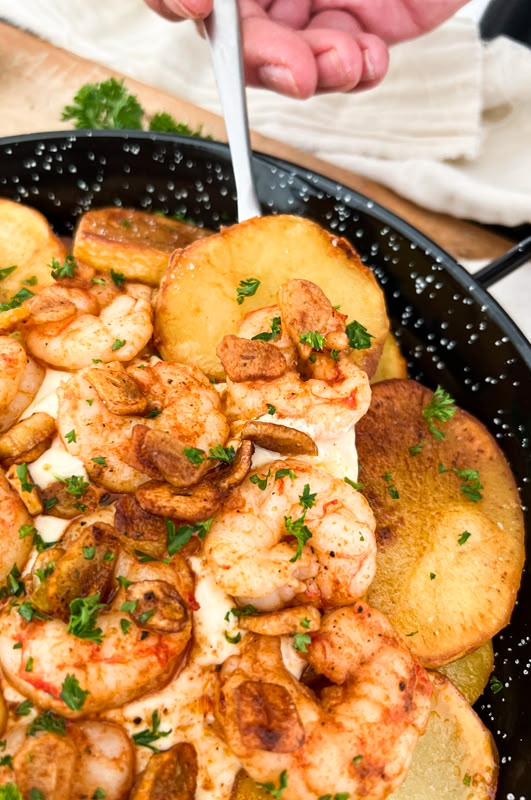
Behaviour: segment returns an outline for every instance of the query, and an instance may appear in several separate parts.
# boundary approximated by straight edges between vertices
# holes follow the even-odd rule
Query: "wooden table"
[[[62,110],[73,98],[78,89],[87,82],[99,82],[113,75],[119,78],[124,76],[103,66],[79,57],[6,24],[0,22],[0,137],[51,130],[67,129],[70,125],[61,121]],[[291,161],[318,172],[370,197],[405,219],[434,240],[457,259],[492,259],[509,249],[511,242],[475,224],[423,209],[383,186],[283,143],[253,132],[252,143],[256,150]],[[148,115],[163,110],[194,128],[202,125],[204,132],[214,138],[227,141],[223,120],[214,114],[160,90],[127,77],[126,84],[129,90],[137,96]]]

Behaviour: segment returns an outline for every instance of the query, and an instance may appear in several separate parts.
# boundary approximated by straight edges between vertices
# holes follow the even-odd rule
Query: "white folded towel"
[[[477,27],[473,21],[455,18],[426,36],[392,48],[390,73],[380,87],[364,93],[322,95],[302,103],[254,88],[248,91],[250,122],[256,130],[299,147],[388,186],[426,208],[488,223],[512,226],[531,221],[531,49],[502,37],[485,46],[479,39]],[[190,23],[173,25],[157,17],[139,0],[23,0],[0,0],[0,17],[27,28],[61,46],[167,90],[208,109],[220,112],[206,44],[191,29]]]

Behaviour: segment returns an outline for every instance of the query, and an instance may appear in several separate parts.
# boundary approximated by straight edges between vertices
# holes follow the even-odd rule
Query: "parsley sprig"
[[[263,783],[259,782],[256,782],[256,786],[263,789],[270,794],[277,800],[281,800],[283,792],[288,786],[288,777],[287,770],[284,770],[280,773],[278,789],[273,782],[267,782]]]
[[[137,746],[143,746],[148,748],[153,752],[158,752],[158,748],[154,747],[152,743],[162,738],[167,736],[172,732],[172,728],[166,731],[161,731],[160,728],[161,721],[159,711],[155,710],[152,714],[151,721],[151,729],[145,729],[133,735],[132,738]]]
[[[237,294],[237,302],[240,306],[243,303],[246,297],[254,296],[260,285],[260,280],[253,278],[248,278],[240,281],[238,286],[236,290]]]
[[[275,317],[270,319],[271,327],[269,332],[263,332],[256,335],[252,337],[252,340],[259,340],[268,342],[276,338],[281,332],[281,317]]]
[[[141,130],[145,125],[146,113],[135,96],[129,92],[122,79],[118,80],[114,77],[98,83],[87,83],[80,88],[73,99],[73,103],[65,107],[61,119],[73,121],[75,128],[120,129]],[[211,138],[203,135],[201,126],[194,130],[185,123],[176,121],[171,115],[165,112],[156,112],[148,123],[149,130],[170,133],[174,133],[186,136]]]
[[[350,347],[358,350],[371,348],[371,339],[374,338],[362,324],[355,320],[346,325],[346,331]]]
[[[432,434],[439,442],[447,437],[435,424],[435,420],[442,423],[449,421],[457,411],[453,398],[439,385],[436,389],[429,403],[422,411],[422,416],[426,421],[429,429]]]
[[[284,517],[285,526],[288,533],[296,538],[298,543],[296,552],[294,556],[290,558],[290,562],[294,562],[302,557],[302,549],[305,543],[312,537],[312,533],[305,524],[306,508],[304,512],[297,520],[292,520],[292,516]]]
[[[96,626],[96,619],[99,612],[106,605],[100,603],[100,593],[87,597],[74,599],[70,604],[70,615],[67,632],[79,638],[89,640],[102,645],[103,637],[102,629]]]
[[[177,528],[174,522],[170,518],[165,518],[166,529],[167,533],[167,551],[169,556],[173,556],[177,552],[181,550],[191,539],[194,534],[197,534],[198,538],[204,539],[213,522],[213,517],[203,522],[194,523],[193,525],[182,525]]]

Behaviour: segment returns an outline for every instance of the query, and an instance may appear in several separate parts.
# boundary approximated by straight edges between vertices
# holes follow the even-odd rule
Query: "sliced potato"
[[[498,771],[498,757],[492,736],[467,702],[448,679],[435,673],[432,677],[434,685],[431,713],[425,733],[417,742],[406,780],[390,797],[394,800],[488,800],[495,797]]]
[[[73,248],[74,257],[100,271],[108,271],[112,269],[123,274],[129,280],[144,282],[152,286],[157,286],[168,264],[169,255],[176,249],[184,247],[197,239],[207,236],[212,232],[175,219],[132,209],[111,207],[88,211],[81,217],[75,233]]]
[[[371,383],[376,383],[384,380],[398,378],[407,379],[407,364],[406,360],[402,354],[396,341],[393,335],[390,332],[384,343],[382,353],[376,371],[371,378]]]
[[[413,381],[395,380],[374,384],[370,409],[357,425],[356,438],[364,491],[376,515],[378,548],[376,577],[369,591],[369,602],[388,615],[396,629],[406,637],[411,651],[427,666],[436,667],[460,657],[482,645],[508,623],[518,590],[524,557],[522,512],[516,486],[508,464],[493,438],[479,421],[460,409],[450,421],[438,424],[446,436],[439,441],[429,430],[421,411],[431,402],[432,392]],[[477,470],[482,489],[474,490],[474,481],[455,471]],[[424,442],[419,453],[411,455],[408,448]]]
[[[0,279],[0,302],[7,302],[20,290],[25,288],[34,293],[45,286],[53,283],[50,266],[53,257],[62,263],[66,255],[66,251],[62,242],[53,232],[43,215],[31,207],[5,199],[0,199],[0,270],[9,270],[12,266],[17,267]]]
[[[353,360],[371,375],[376,367],[388,330],[388,322],[383,294],[371,270],[363,265],[358,255],[347,241],[329,233],[310,220],[287,215],[252,219],[224,230],[173,254],[168,268],[162,280],[156,303],[155,340],[164,358],[197,365],[210,377],[223,378],[223,371],[215,349],[225,334],[235,333],[239,321],[244,314],[254,309],[275,303],[279,286],[291,278],[306,278],[321,287],[333,305],[340,305],[340,312],[364,325],[373,337],[370,348],[353,351]],[[251,278],[260,282],[254,295],[246,296],[242,305],[237,302],[237,289],[241,282]]]
[[[459,690],[470,704],[474,704],[484,691],[493,669],[494,655],[492,641],[488,641],[479,648],[457,660],[440,667],[438,671],[445,675]]]

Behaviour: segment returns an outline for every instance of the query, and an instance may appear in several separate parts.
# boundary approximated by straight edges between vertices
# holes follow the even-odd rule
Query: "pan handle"
[[[516,269],[531,259],[531,236],[529,236],[502,255],[475,273],[474,278],[483,288],[487,289],[498,281],[510,274]]]

